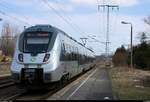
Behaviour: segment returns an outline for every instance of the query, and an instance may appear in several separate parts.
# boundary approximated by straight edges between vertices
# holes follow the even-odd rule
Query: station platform
[[[49,100],[112,100],[113,98],[112,91],[111,82],[109,78],[108,69],[104,68],[97,67],[89,71],[71,83],[59,91],[48,98],[46,99]]]

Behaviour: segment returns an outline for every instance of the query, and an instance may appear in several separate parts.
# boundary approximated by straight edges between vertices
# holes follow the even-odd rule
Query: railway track
[[[6,76],[8,77],[1,77],[0,80],[0,89],[7,88],[7,87],[15,85],[10,76]]]
[[[18,97],[11,98],[11,100],[19,100],[17,101],[26,100],[44,100],[48,97],[52,95],[58,91],[59,90],[60,90],[58,87],[57,89],[51,90],[40,90],[40,92],[36,91],[31,91],[33,92],[29,91],[28,91],[22,94],[17,96]]]
[[[2,83],[0,83],[0,89],[9,87],[10,86],[16,85],[12,82],[13,81],[8,80],[6,81],[5,81]]]
[[[20,93],[21,95],[23,91],[24,93],[24,90],[20,89],[18,89],[15,85],[15,84],[11,78],[11,76],[7,76],[3,77],[0,77],[0,101],[3,101],[12,99],[12,98],[20,95]]]
[[[80,74],[77,76],[73,78],[67,82],[62,85],[60,84],[56,84],[57,86],[58,87],[54,87],[48,90],[39,90],[35,91],[37,90],[33,91],[27,91],[23,90],[22,92],[15,94],[5,99],[6,100],[15,100],[19,101],[24,100],[45,100],[46,99],[57,92],[58,91],[65,87],[74,81],[78,78],[83,75],[87,72],[91,70],[89,70],[85,72]]]
[[[28,91],[25,91],[21,93],[15,95],[7,98],[6,100],[15,100],[19,101],[24,100],[44,100],[58,91],[65,87],[69,84],[75,80],[75,78],[71,80],[66,83],[64,83],[64,84],[60,86],[60,84],[55,84],[58,85],[52,88],[50,88],[46,90],[37,90],[31,91],[33,90],[29,91],[31,90]]]
[[[28,90],[23,90],[18,93],[14,94],[11,95],[11,96],[3,98],[2,100],[6,101],[5,100],[7,101],[12,100],[22,101],[20,100],[43,100],[47,98],[52,95],[58,91],[63,88],[70,83],[72,82],[70,80],[67,84],[66,82],[65,85],[60,86],[46,90],[33,90],[35,91],[30,90],[26,91]]]
[[[59,86],[50,89],[48,90],[32,91],[28,91],[24,89],[20,89],[16,87],[12,80],[10,76],[4,77],[0,77],[0,102],[2,99],[2,101],[17,100],[21,101],[19,100],[44,100],[55,93],[68,85],[74,81],[78,78],[86,73],[92,69],[90,69],[85,72],[78,75],[62,85],[60,84],[56,84]]]

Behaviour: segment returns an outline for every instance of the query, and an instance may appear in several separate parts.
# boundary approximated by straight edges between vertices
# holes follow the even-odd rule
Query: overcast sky
[[[110,45],[110,51],[113,52],[115,51],[117,47],[121,46],[123,44],[129,44],[130,40],[130,26],[121,24],[120,22],[123,21],[131,22],[133,25],[134,38],[133,40],[134,44],[138,44],[137,34],[140,32],[149,30],[149,27],[143,21],[144,18],[150,15],[150,0],[48,0],[49,6],[43,1],[48,1],[46,0],[1,0],[0,3],[0,17],[4,20],[0,22],[0,26],[1,25],[6,21],[8,21],[15,25],[19,28],[22,29],[24,25],[25,26],[29,27],[29,26],[37,24],[50,24],[57,27],[61,29],[67,33],[71,36],[79,41],[81,37],[87,37],[93,35],[98,36],[95,38],[102,42],[106,42],[106,11],[103,11],[103,9],[98,10],[97,4],[103,4],[103,2],[106,4],[119,5],[119,11],[116,9],[110,10],[110,36],[109,36],[111,44]],[[93,48],[96,54],[101,54],[105,52],[105,45],[97,42],[93,42],[93,40],[89,38],[87,45],[88,46]]]

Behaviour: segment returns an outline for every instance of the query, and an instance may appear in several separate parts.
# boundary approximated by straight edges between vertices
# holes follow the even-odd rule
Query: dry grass
[[[10,61],[13,59],[9,56],[5,56],[6,60],[5,58],[6,62],[1,62],[4,58],[4,55],[0,55],[0,72],[0,76],[3,76],[5,74],[10,74]]]
[[[114,67],[109,70],[109,71],[112,81],[113,93],[118,99],[125,100],[141,100],[150,99],[150,87],[144,87],[149,85],[143,85],[145,84],[144,82],[145,78],[149,76],[150,78],[150,71],[144,71],[136,69],[132,69],[132,70],[127,67]]]
[[[0,63],[3,58],[2,54],[1,56],[0,54]]]
[[[10,64],[6,63],[7,64],[1,64],[0,62],[0,75],[6,74],[10,74]]]

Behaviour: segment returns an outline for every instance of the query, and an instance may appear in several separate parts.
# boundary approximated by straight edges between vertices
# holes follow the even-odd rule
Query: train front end
[[[11,71],[14,82],[23,85],[39,85],[45,83],[49,83],[51,80],[51,71],[53,71],[56,67],[56,63],[55,59],[53,55],[53,51],[52,51],[56,36],[52,30],[53,29],[49,26],[44,27],[42,26],[35,26],[27,29],[19,36],[17,40],[15,52],[11,67]]]

